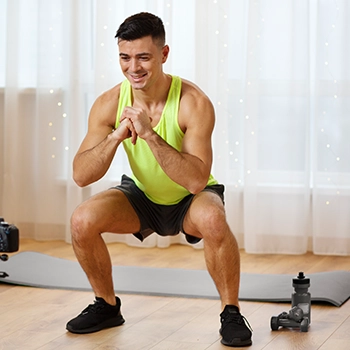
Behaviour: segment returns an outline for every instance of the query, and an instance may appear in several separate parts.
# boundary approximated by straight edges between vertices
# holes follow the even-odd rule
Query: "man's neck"
[[[137,90],[132,89],[133,100],[136,104],[145,106],[145,107],[149,108],[153,105],[157,105],[160,103],[164,103],[167,99],[168,94],[170,87],[172,79],[171,75],[163,74],[157,82],[152,85],[152,86],[145,90],[141,89]]]

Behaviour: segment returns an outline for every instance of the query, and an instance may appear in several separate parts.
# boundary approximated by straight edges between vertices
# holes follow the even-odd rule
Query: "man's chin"
[[[137,90],[144,90],[146,85],[145,83],[140,83],[130,82],[131,84],[132,89]]]
[[[146,84],[147,80],[147,76],[146,75],[142,77],[137,79],[129,76],[128,79],[131,85],[134,89],[142,89]]]

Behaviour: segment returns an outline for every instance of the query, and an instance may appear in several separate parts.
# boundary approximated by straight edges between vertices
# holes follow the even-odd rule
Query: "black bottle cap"
[[[299,272],[298,276],[295,278],[293,278],[293,284],[302,285],[306,284],[310,284],[310,279],[306,277],[305,276],[303,272]]]

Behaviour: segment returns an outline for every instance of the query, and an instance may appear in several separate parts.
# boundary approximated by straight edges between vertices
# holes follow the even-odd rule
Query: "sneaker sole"
[[[77,334],[84,334],[97,332],[101,330],[114,327],[119,326],[125,323],[124,319],[121,315],[116,318],[111,319],[94,326],[89,328],[81,329],[75,329],[73,328],[69,325],[66,326],[66,328],[69,332]]]
[[[240,347],[251,346],[252,344],[252,340],[248,339],[248,340],[243,341],[239,339],[235,342],[235,338],[232,342],[227,342],[222,339],[221,342],[223,345],[231,347]]]

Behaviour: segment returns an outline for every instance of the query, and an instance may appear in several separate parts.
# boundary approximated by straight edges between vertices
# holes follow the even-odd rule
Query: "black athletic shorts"
[[[187,234],[184,232],[183,223],[186,213],[195,195],[190,194],[183,198],[178,204],[170,205],[161,205],[153,202],[138,188],[133,180],[124,174],[120,185],[113,187],[113,189],[119,189],[124,193],[137,214],[141,224],[141,228],[139,232],[133,233],[137,238],[142,241],[154,232],[162,236],[171,236],[176,235],[182,231],[185,235],[187,241],[192,244],[198,243],[201,239]],[[224,203],[224,185],[220,184],[215,185],[208,186],[202,191],[210,191],[218,194]]]

